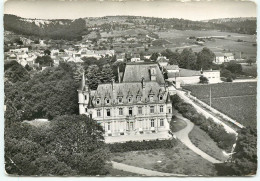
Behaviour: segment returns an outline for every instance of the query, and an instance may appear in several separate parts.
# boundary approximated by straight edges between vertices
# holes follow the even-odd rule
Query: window
[[[150,101],[153,102],[153,96],[151,94],[150,99]]]
[[[109,104],[110,102],[110,100],[108,99],[106,99],[106,103]]]
[[[97,110],[97,117],[100,117],[101,115],[101,114],[100,110]]]
[[[97,105],[100,104],[100,99],[97,99],[96,102]]]
[[[121,103],[122,103],[122,98],[120,98],[122,97],[118,98],[118,102]]]
[[[85,95],[85,100],[87,100],[87,95]]]
[[[123,115],[123,108],[119,108],[119,115]]]
[[[164,119],[160,119],[160,125],[161,127],[164,126]]]
[[[105,110],[107,111],[107,116],[111,116],[110,111],[110,109]]]
[[[159,97],[159,100],[163,100],[163,96],[161,94]]]
[[[128,99],[129,104],[132,100],[132,98],[130,96]]]
[[[142,114],[142,107],[138,107],[138,114]]]
[[[154,113],[154,106],[150,106],[150,113]]]
[[[165,110],[163,110],[163,106],[160,106],[160,111],[161,113]]]
[[[168,113],[171,113],[171,108],[169,108],[168,111]]]
[[[87,112],[88,108],[85,108],[85,112]]]
[[[151,119],[151,127],[154,127],[154,119]]]
[[[129,111],[129,115],[132,116],[132,108],[130,106]]]
[[[111,126],[109,122],[107,125],[107,130],[110,131],[111,130]]]

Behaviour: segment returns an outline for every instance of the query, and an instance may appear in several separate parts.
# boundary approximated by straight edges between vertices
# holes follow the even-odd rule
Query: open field
[[[209,104],[209,100],[210,88],[211,86],[212,103],[212,107],[213,107],[234,119],[239,122],[245,126],[251,126],[256,127],[256,103],[257,105],[256,97],[257,89],[256,91],[257,83],[255,82],[249,82],[245,83],[226,83],[207,85],[199,85],[185,86],[184,88],[191,91],[191,94],[208,104]]]
[[[216,175],[216,171],[214,165],[201,157],[192,151],[180,142],[178,142],[178,145],[171,149],[158,149],[142,151],[136,151],[120,153],[115,153],[111,156],[113,161],[119,162],[130,165],[148,169],[168,173],[182,174],[189,175],[197,175],[212,176]]]
[[[206,132],[202,130],[197,126],[195,125],[191,132],[189,133],[189,137],[192,143],[200,149],[209,155],[221,161],[226,161],[227,159],[226,155],[225,157],[222,151],[217,145],[217,143],[212,140]]]
[[[188,30],[184,31],[178,30],[171,30],[173,31],[161,32],[153,32],[157,34],[158,34],[160,38],[162,38],[166,39],[171,42],[173,43],[169,45],[166,46],[173,51],[177,49],[181,50],[185,48],[192,48],[194,52],[196,52],[201,51],[204,46],[205,48],[205,46],[209,48],[214,52],[229,52],[229,51],[235,54],[235,58],[240,58],[240,51],[241,53],[241,57],[243,58],[252,57],[256,57],[256,55],[257,47],[252,45],[256,43],[256,35],[239,34],[237,33],[225,32],[210,30],[206,31]],[[203,46],[193,44],[195,40],[193,40],[187,39],[192,36],[197,37],[201,37],[218,36],[222,38],[214,38],[211,40],[206,40]],[[242,40],[244,42],[237,42],[238,39]]]

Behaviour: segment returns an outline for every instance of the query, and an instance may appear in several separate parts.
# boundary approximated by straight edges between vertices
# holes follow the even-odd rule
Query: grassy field
[[[190,175],[216,176],[216,171],[214,165],[201,157],[192,151],[180,142],[178,142],[178,145],[171,149],[160,149],[141,151],[136,151],[120,153],[114,153],[112,156],[112,160],[126,164],[139,167],[157,171],[168,173],[172,173]]]
[[[142,176],[134,173],[133,173],[120,170],[112,168],[110,171],[109,169],[110,173],[109,175],[105,175],[107,176],[116,177],[116,176],[120,177],[137,176],[135,177]]]
[[[212,91],[212,106],[218,110],[226,114],[232,118],[236,120],[245,126],[251,126],[256,127],[256,97],[257,89],[256,91],[257,83],[253,82],[249,82],[247,83],[226,83],[207,85],[199,85],[185,86],[184,88],[191,91],[191,94],[195,96],[199,99],[209,104],[209,96],[210,90],[209,92],[210,86]]]
[[[251,57],[256,57],[256,55],[257,47],[252,45],[256,43],[256,35],[239,34],[237,33],[225,32],[210,30],[206,31],[188,30],[184,31],[178,30],[171,30],[173,31],[161,32],[155,32],[161,38],[167,39],[169,41],[173,43],[169,45],[166,46],[173,51],[177,49],[181,50],[185,48],[192,48],[192,50],[196,52],[201,51],[204,46],[208,47],[209,48],[214,52],[229,52],[229,51],[235,54],[235,58],[240,58],[240,53],[241,51],[241,56],[242,58]],[[223,36],[223,39],[219,39],[215,38],[211,40],[206,40],[206,41],[203,46],[197,45],[194,44],[194,40],[191,40],[188,38],[192,36],[196,37],[219,36]],[[237,41],[238,39],[243,40],[243,42],[239,42]]]
[[[222,150],[218,147],[216,142],[213,141],[205,131],[201,130],[198,126],[194,126],[193,130],[189,133],[189,137],[192,143],[200,149],[209,155],[221,161],[226,161],[227,159],[228,158],[224,156]]]
[[[176,118],[175,118],[172,120],[173,122],[172,121],[173,129],[172,131],[174,132],[177,132],[181,130],[187,126],[187,123],[184,121],[180,119]]]

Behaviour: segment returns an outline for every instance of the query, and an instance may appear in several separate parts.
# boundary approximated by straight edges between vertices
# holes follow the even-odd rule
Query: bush
[[[158,140],[152,140],[148,141],[142,140],[144,141],[130,141],[123,143],[118,143],[108,144],[108,146],[111,152],[124,152],[133,151],[146,150],[164,148],[173,148],[177,143],[178,142],[174,139],[166,140],[160,140],[156,139]]]

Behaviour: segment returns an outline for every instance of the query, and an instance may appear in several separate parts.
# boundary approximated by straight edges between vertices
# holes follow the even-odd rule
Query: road
[[[214,122],[218,123],[219,124],[223,125],[224,129],[229,133],[232,133],[237,135],[237,133],[234,129],[230,127],[214,116],[212,115],[207,111],[202,108],[196,104],[189,98],[186,96],[184,91],[178,90],[177,91],[176,90],[177,94],[180,98],[181,98],[186,102],[192,105],[198,112],[202,114],[207,118],[212,118]]]
[[[190,131],[193,129],[194,125],[191,121],[178,114],[175,116],[180,119],[181,119],[186,122],[187,126],[183,129],[173,134],[178,138],[178,139],[190,149],[203,158],[207,160],[212,163],[220,163],[222,162],[210,156],[201,150],[192,143],[188,135],[189,135]]]
[[[166,173],[150,170],[138,167],[127,165],[125,164],[112,161],[111,161],[113,168],[120,170],[129,172],[134,173],[145,176],[188,176],[186,175],[178,174]]]

